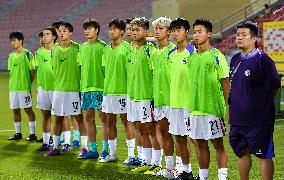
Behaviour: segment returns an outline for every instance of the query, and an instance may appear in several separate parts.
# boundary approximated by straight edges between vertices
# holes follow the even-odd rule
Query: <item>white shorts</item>
[[[153,114],[151,101],[147,100],[143,101],[133,101],[128,98],[127,103],[127,120],[131,122],[139,122],[144,123],[149,122],[153,122]]]
[[[169,129],[169,133],[174,135],[187,136],[189,135],[191,130],[190,125],[190,115],[187,108],[170,108],[169,115],[169,124],[170,122]]]
[[[54,91],[52,105],[52,112],[51,110],[52,115],[59,116],[68,116],[77,115],[81,114],[80,99],[80,97],[79,92],[60,92]]]
[[[10,109],[14,109],[27,108],[32,107],[32,97],[30,92],[11,92],[9,93],[10,101]]]
[[[53,91],[49,90],[45,90],[40,87],[38,87],[37,102],[37,108],[43,110],[51,110],[52,108],[53,95]]]
[[[215,116],[213,115],[199,116],[195,116],[191,115],[190,118],[191,133],[190,136],[193,139],[198,139],[207,140],[214,139],[222,137],[226,135],[226,131],[225,124],[223,119]]]
[[[106,113],[119,114],[126,114],[127,112],[127,96],[120,96],[106,95],[108,96],[103,96],[102,109],[102,111]]]
[[[169,116],[170,108],[166,106],[160,106],[162,107],[158,107],[154,108],[154,117],[155,121],[159,121],[163,119],[164,118],[170,119],[169,118]]]

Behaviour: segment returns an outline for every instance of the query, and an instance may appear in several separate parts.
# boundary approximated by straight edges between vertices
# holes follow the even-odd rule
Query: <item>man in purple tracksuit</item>
[[[266,180],[273,180],[274,166],[272,158],[274,157],[273,136],[275,118],[274,101],[274,97],[280,87],[280,80],[273,60],[265,53],[260,50],[256,47],[256,40],[258,32],[258,28],[254,23],[247,21],[238,25],[236,29],[236,42],[237,46],[240,50],[240,52],[233,56],[230,65],[230,71],[231,89],[229,99],[230,131],[230,144],[236,155],[239,159],[238,160],[240,179],[245,180],[249,179],[249,172],[252,166],[251,159],[251,154],[255,155],[259,160],[261,170],[262,178]]]

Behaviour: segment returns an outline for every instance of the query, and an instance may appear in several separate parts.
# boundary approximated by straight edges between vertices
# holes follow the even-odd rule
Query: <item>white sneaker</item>
[[[103,163],[114,162],[118,161],[118,159],[117,155],[108,155],[104,158],[99,160],[99,162]]]
[[[127,164],[131,162],[133,158],[134,157],[128,156],[123,163],[123,164]]]

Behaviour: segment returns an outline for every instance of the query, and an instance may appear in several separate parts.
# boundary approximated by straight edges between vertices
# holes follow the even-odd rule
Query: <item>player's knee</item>
[[[156,136],[156,128],[152,123],[151,125],[150,123],[146,125],[147,127],[148,132],[150,136]]]
[[[20,109],[13,109],[14,116],[15,115],[20,115]]]
[[[187,145],[187,138],[183,136],[176,136],[176,141],[178,144],[184,146],[182,145]]]

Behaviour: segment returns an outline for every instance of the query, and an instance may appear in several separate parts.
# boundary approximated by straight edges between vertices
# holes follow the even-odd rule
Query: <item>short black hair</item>
[[[58,38],[57,32],[56,32],[55,28],[51,27],[48,27],[44,28],[44,30],[48,30],[51,31],[52,35],[55,36],[54,42],[56,42]]]
[[[109,29],[111,26],[115,26],[114,27],[119,29],[125,31],[126,27],[126,25],[124,21],[120,19],[116,18],[112,20],[109,24]]]
[[[134,18],[131,22],[131,25],[137,25],[145,29],[146,30],[150,29],[149,28],[149,20],[147,18],[143,17],[138,17]]]
[[[97,36],[99,34],[100,30],[100,26],[99,22],[98,22],[94,19],[86,19],[83,23],[83,27],[82,25],[83,29],[87,30],[85,29],[92,27],[96,29],[98,29],[98,31]]]
[[[11,32],[9,36],[9,39],[12,40],[14,38],[20,40],[22,40],[22,46],[24,41],[24,36],[22,32],[17,31],[15,32]]]
[[[190,29],[190,25],[188,20],[184,18],[177,18],[171,22],[170,26],[170,30],[175,29],[180,29],[182,27],[186,30],[188,31]]]
[[[200,18],[202,19],[196,19],[194,23],[193,22],[193,27],[197,26],[195,25],[200,25],[204,26],[207,31],[208,32],[212,32],[213,26],[211,21],[205,18]]]
[[[63,23],[65,22],[63,21],[57,21],[52,23],[52,27],[56,29],[59,29],[59,26]]]
[[[131,22],[134,18],[127,18],[125,21],[126,24],[130,24]]]
[[[43,31],[41,31],[38,35],[38,37],[42,38],[43,36]]]
[[[253,37],[257,37],[258,35],[258,29],[257,24],[251,21],[246,21],[242,22],[236,26],[236,30],[240,28],[248,28],[250,31],[251,36]]]
[[[63,26],[69,30],[69,32],[73,32],[73,25],[71,23],[67,22],[63,22],[59,25],[60,26],[58,27]]]

